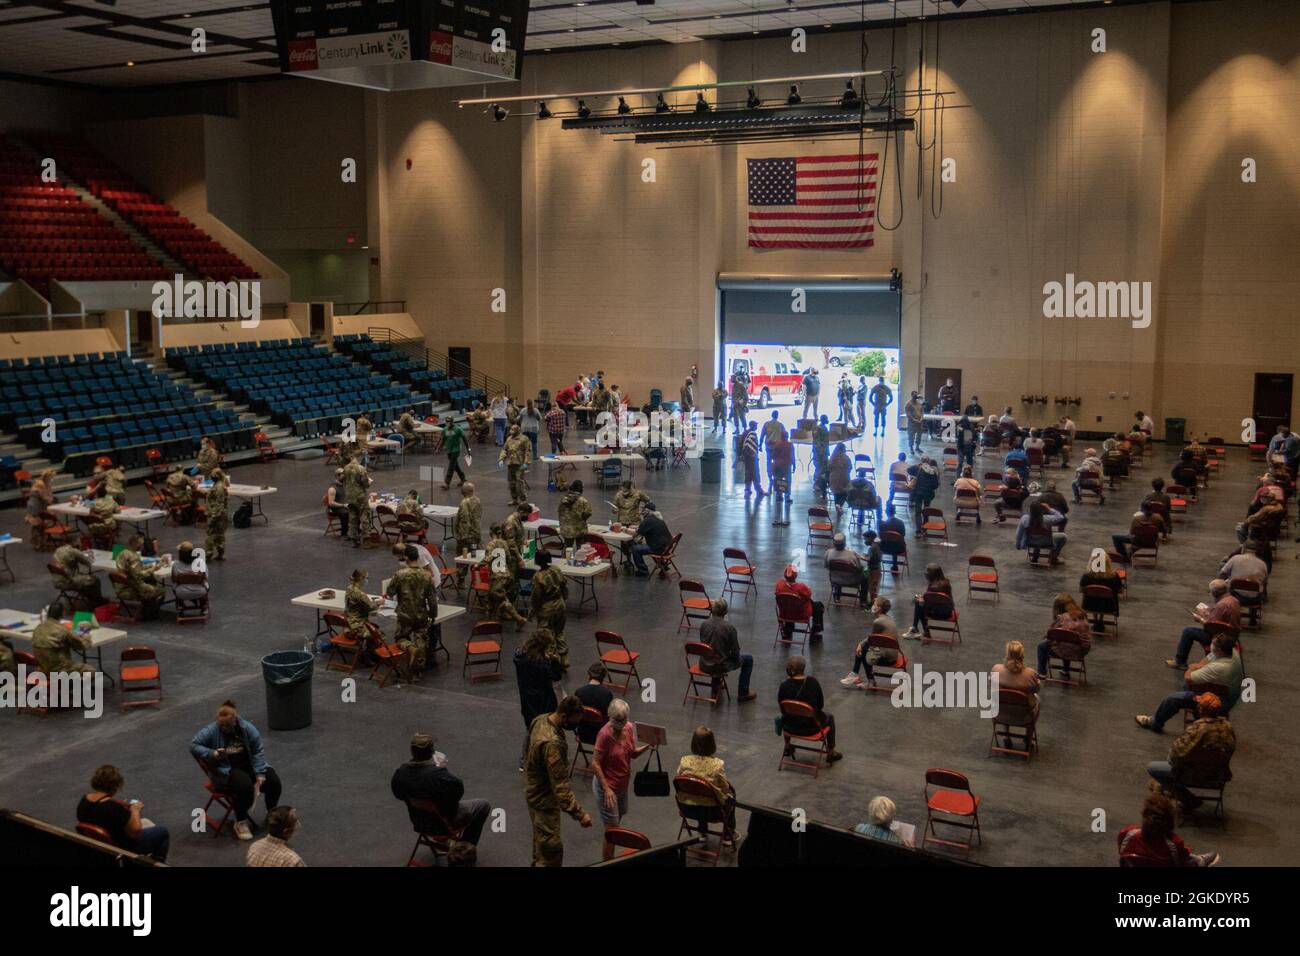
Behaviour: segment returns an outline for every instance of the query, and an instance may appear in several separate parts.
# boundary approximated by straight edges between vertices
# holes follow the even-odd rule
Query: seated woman
[[[939,564],[928,564],[925,570],[926,586],[926,592],[940,592],[952,596],[952,587]],[[927,621],[928,610],[925,605],[924,594],[915,594],[914,599],[914,618],[912,626],[904,633],[903,638],[916,638],[920,636]]]
[[[173,588],[177,600],[194,600],[202,597],[208,592],[206,566],[202,570],[194,568],[196,558],[194,545],[189,541],[183,541],[178,545],[176,562],[173,566],[173,575],[177,573],[201,573],[204,577],[204,583],[178,585]]]
[[[1088,568],[1081,577],[1079,584],[1081,594],[1088,586],[1106,586],[1111,592],[1117,601],[1123,589],[1123,580],[1118,572],[1113,567],[1111,556],[1104,549],[1095,548],[1090,555]]]
[[[1194,854],[1174,832],[1176,824],[1176,808],[1172,799],[1162,793],[1151,793],[1146,798],[1142,812],[1142,822],[1122,828],[1117,839],[1121,863],[1139,866],[1212,866],[1218,863],[1220,858],[1217,852]]]
[[[691,753],[682,757],[676,771],[677,776],[688,775],[704,780],[714,788],[723,803],[729,829],[734,829],[735,789],[726,777],[724,760],[715,757],[717,746],[714,734],[708,726],[700,725],[693,732],[691,742]],[[692,795],[684,794],[679,797],[680,803],[688,805],[703,805],[702,800]]]
[[[875,514],[876,523],[878,527],[882,519],[881,512],[881,502],[874,484],[867,476],[867,469],[863,467],[857,469],[856,476],[850,485],[848,493],[848,506],[854,513],[854,519],[857,524],[861,525],[865,523],[865,513],[872,510]]]
[[[865,669],[867,683],[874,687],[876,683],[872,667],[876,664],[891,666],[897,661],[897,652],[889,648],[869,646],[866,639],[857,644],[851,672],[839,681],[845,687],[860,687],[864,681],[857,676],[860,669]],[[878,597],[872,605],[875,616],[870,633],[887,635],[897,640],[898,636],[896,625],[888,613],[892,605],[888,598]]]
[[[1029,493],[1024,484],[1019,474],[1012,469],[1005,472],[999,500],[995,501],[995,508],[998,524],[1005,520],[1004,511],[1020,512]]]
[[[1054,600],[1052,611],[1053,615],[1052,630],[1066,630],[1077,634],[1081,640],[1085,651],[1090,649],[1090,629],[1085,612],[1069,594],[1059,593]],[[1047,674],[1047,664],[1053,644],[1050,636],[1038,644],[1037,651],[1038,673]],[[1067,659],[1062,669],[1066,680],[1070,678],[1070,665]]]
[[[837,511],[837,515],[842,513],[848,498],[851,483],[852,465],[845,444],[841,443],[836,446],[829,460],[827,471],[828,488],[833,498]]]
[[[1068,540],[1066,535],[1062,532],[1054,530],[1064,519],[1063,515],[1041,502],[1034,502],[1020,520],[1017,531],[1016,544],[1017,550],[1024,550],[1050,544],[1051,549],[1050,564],[1054,567],[1060,563],[1059,556]]]
[[[375,601],[365,592],[365,585],[368,579],[368,572],[361,569],[354,569],[350,576],[349,584],[345,592],[345,603],[344,610],[347,620],[349,637],[364,644],[369,640],[367,624],[371,613],[382,606],[382,601]]]
[[[423,514],[423,506],[417,490],[411,489],[397,506],[395,510],[398,515],[411,515],[418,518],[423,529],[427,530],[428,523]]]
[[[91,792],[82,797],[76,812],[78,822],[98,826],[109,834],[114,846],[152,857],[160,862],[165,862],[169,848],[169,834],[166,828],[141,817],[144,805],[136,799],[124,803],[114,798],[124,785],[124,775],[113,765],[103,765],[96,770],[90,781]]]
[[[1028,696],[1033,713],[1036,719],[1039,712],[1039,701],[1038,694],[1041,684],[1040,674],[1032,668],[1026,667],[1024,660],[1024,647],[1021,641],[1013,640],[1006,643],[1004,661],[993,666],[992,673],[998,675],[999,688],[1021,691]],[[1010,747],[1009,739],[1005,745]]]
[[[867,810],[868,822],[856,824],[854,832],[880,841],[898,844],[909,847],[914,847],[914,828],[907,828],[912,831],[906,836],[894,827],[894,818],[897,808],[893,800],[884,796],[877,796],[870,801]]]

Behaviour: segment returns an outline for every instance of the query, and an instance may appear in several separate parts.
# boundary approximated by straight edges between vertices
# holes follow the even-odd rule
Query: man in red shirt
[[[787,565],[782,579],[776,583],[775,592],[777,596],[785,594],[799,596],[803,602],[802,615],[796,620],[801,621],[811,620],[810,641],[818,641],[822,638],[824,603],[813,600],[812,592],[809,586],[797,580],[798,570],[792,565]],[[786,625],[784,637],[788,640],[793,632],[793,625]]]

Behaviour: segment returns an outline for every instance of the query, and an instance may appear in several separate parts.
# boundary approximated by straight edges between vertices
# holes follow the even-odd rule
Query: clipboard
[[[653,747],[659,747],[667,744],[667,735],[664,727],[636,722],[638,744],[647,744]]]

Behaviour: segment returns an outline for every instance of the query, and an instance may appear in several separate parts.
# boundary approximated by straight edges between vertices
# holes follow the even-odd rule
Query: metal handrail
[[[428,349],[421,340],[400,335],[392,329],[384,327],[369,327],[366,332],[372,341],[384,343],[410,360],[424,363],[426,368],[444,371],[456,378],[465,378],[471,387],[482,388],[488,397],[509,392],[508,383],[454,362],[457,367],[453,369],[453,363],[447,355]]]
[[[386,308],[382,311],[389,311],[406,312],[406,300],[367,300],[362,302],[333,303],[334,310],[337,314],[360,315],[370,309],[377,315],[380,311],[380,307],[396,306],[395,310]]]

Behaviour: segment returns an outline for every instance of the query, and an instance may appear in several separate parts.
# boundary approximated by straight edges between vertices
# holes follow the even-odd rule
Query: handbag
[[[651,761],[648,757],[645,767],[636,773],[633,780],[633,789],[635,794],[640,797],[667,797],[670,792],[669,775],[663,770],[657,746],[653,751],[653,756],[657,769],[653,771],[649,769]]]

